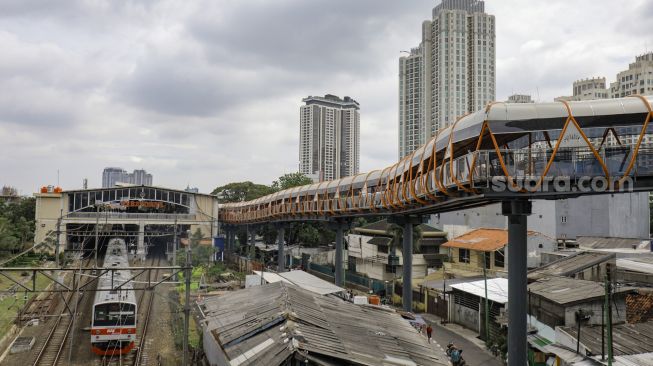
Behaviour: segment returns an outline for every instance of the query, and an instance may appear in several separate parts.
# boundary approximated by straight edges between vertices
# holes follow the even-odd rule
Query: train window
[[[135,304],[127,303],[106,303],[106,304],[95,305],[93,320],[93,326],[112,326],[135,325]]]

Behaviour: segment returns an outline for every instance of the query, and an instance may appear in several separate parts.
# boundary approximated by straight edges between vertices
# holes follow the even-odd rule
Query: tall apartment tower
[[[424,130],[424,135],[420,140],[425,141],[441,129],[453,124],[460,117],[483,108],[490,102],[495,101],[496,89],[495,17],[484,12],[484,2],[479,0],[444,0],[432,10],[432,19],[422,22],[422,42],[418,48],[421,52],[422,85],[421,90],[423,125],[419,130]],[[413,152],[408,149],[400,150],[400,156]],[[403,85],[400,72],[400,89]],[[403,126],[411,126],[405,121]]]
[[[410,54],[399,59],[399,159],[414,151],[420,146],[425,143],[426,133],[425,129],[423,105],[424,88],[423,83],[424,78],[423,71],[423,60],[421,47],[411,49]]]
[[[117,182],[127,182],[129,178],[129,174],[123,169],[118,167],[107,167],[103,169],[102,180],[102,188],[107,188],[114,187]]]
[[[323,97],[310,96],[301,100],[306,104],[300,107],[300,135],[299,158],[299,171],[317,181],[331,180],[358,174],[360,161],[360,124],[359,103],[347,96],[342,99],[334,95],[327,94]]]
[[[102,188],[107,188],[114,187],[118,183],[126,183],[130,184],[151,186],[153,183],[153,179],[152,174],[147,173],[145,170],[134,170],[133,173],[129,173],[121,167],[108,167],[103,170],[102,179]]]

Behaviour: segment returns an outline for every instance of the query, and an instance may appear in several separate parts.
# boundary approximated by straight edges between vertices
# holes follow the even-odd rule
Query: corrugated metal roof
[[[585,236],[580,236],[575,239],[581,248],[604,249],[638,249],[640,250],[650,248],[650,244],[649,240],[645,240],[634,238],[599,237]]]
[[[337,286],[318,277],[301,270],[296,270],[292,271],[284,272],[277,274],[295,285],[307,290],[323,295],[345,291],[345,289]]]
[[[299,354],[310,355],[317,364],[383,365],[394,359],[400,364],[431,365],[448,365],[444,352],[436,352],[423,336],[419,335],[409,323],[394,311],[372,306],[360,306],[332,297],[320,296],[295,286],[278,282],[233,292],[223,296],[208,298],[199,306],[204,314],[203,327],[206,341],[218,344],[210,345],[215,352],[223,352],[230,364],[242,366],[257,365],[284,365]]]
[[[571,276],[597,264],[612,260],[617,256],[613,253],[583,252],[579,252],[573,255],[561,258],[536,269],[529,271],[528,278],[532,280],[552,276]]]
[[[613,325],[613,351],[615,356],[626,355],[634,355],[653,352],[653,322],[646,323],[626,324]],[[594,355],[601,355],[601,334],[602,328],[599,324],[598,326],[586,326],[581,328],[581,343]],[[575,339],[577,336],[577,330],[575,325],[570,327],[561,327],[561,329]]]
[[[616,260],[617,267],[624,270],[644,273],[653,274],[653,256],[646,257],[626,258]]]
[[[442,245],[442,247],[461,248],[479,251],[494,251],[506,246],[508,242],[508,235],[507,230],[486,228],[482,228],[474,230],[451,240]]]
[[[645,353],[634,355],[620,356],[616,356],[612,365],[615,366],[653,366],[653,352],[648,352],[650,353]]]
[[[487,279],[487,291],[488,295],[487,298],[491,301],[502,304],[506,304],[508,301],[508,279],[502,278],[493,278],[491,279]],[[478,281],[459,283],[451,285],[451,288],[468,293],[472,294],[481,298],[485,298],[485,280],[480,280]]]
[[[556,303],[563,305],[603,297],[605,293],[604,285],[602,283],[563,277],[546,277],[538,280],[528,285],[528,289],[531,294],[538,295]],[[622,293],[635,291],[633,288],[617,288],[614,293]]]

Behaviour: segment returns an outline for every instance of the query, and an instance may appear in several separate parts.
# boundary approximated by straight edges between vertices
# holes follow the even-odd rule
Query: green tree
[[[35,198],[16,198],[5,202],[0,202],[0,251],[9,251],[14,252],[20,250],[27,243],[31,243],[33,240],[35,225]],[[8,189],[4,186],[3,190]]]
[[[282,176],[272,183],[272,187],[275,191],[282,190],[299,186],[308,185],[313,183],[312,179],[308,177],[302,173],[297,172],[295,173],[289,173]]]
[[[190,236],[191,256],[191,262],[193,266],[196,266],[210,263],[214,255],[215,251],[214,247],[211,245],[201,244],[201,240],[205,238],[199,228]],[[178,250],[177,253],[177,263],[185,263],[186,259],[186,254],[185,250]]]
[[[239,202],[252,200],[276,192],[273,188],[265,185],[253,183],[249,181],[244,182],[234,182],[215,188],[211,193],[218,196],[218,202],[222,203]]]
[[[390,224],[385,232],[392,237],[392,239],[390,248],[390,252],[392,252],[398,248],[402,248],[403,244],[403,227],[399,225],[395,224]],[[413,225],[413,253],[416,254],[421,252],[422,229],[420,225]]]

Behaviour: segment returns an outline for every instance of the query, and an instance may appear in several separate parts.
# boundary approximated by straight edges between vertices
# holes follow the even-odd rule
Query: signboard
[[[134,207],[141,208],[139,207],[148,208],[152,208],[161,209],[165,207],[165,203],[157,201],[150,201],[130,200],[124,200],[120,202],[120,206],[125,207]]]

